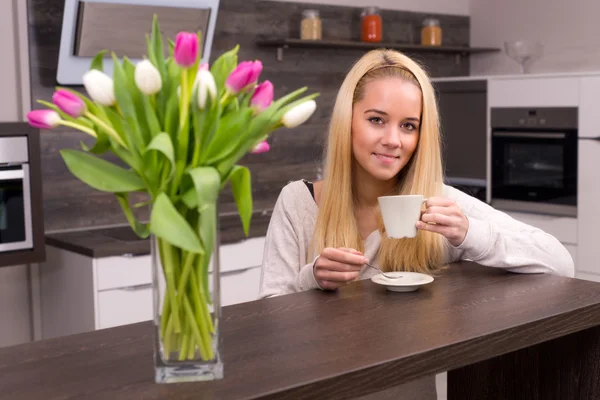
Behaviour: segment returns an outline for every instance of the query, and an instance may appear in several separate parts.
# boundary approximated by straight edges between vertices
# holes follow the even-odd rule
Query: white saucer
[[[386,277],[381,274],[374,275],[371,279],[374,283],[385,286],[388,290],[396,292],[409,292],[417,290],[421,286],[433,282],[434,278],[432,276],[415,272],[386,272],[386,274],[394,277],[397,279],[391,279]]]

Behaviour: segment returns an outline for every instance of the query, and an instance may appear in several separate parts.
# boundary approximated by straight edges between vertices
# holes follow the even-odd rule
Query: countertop
[[[126,255],[139,255],[150,254],[150,239],[140,239],[128,225],[114,227],[82,230],[47,234],[44,242],[48,245],[67,250],[83,255],[96,258]],[[221,215],[219,220],[220,228],[220,244],[228,244],[238,242],[248,238],[265,236],[271,216],[271,210],[254,212],[248,237],[244,235],[239,215],[233,214]]]
[[[234,399],[296,398],[347,399],[394,387],[418,378],[448,371],[448,398],[472,399],[555,398],[596,398],[600,390],[600,283],[542,274],[518,274],[465,262],[453,264],[431,283],[411,293],[393,293],[369,280],[357,281],[334,292],[314,290],[228,306],[222,309],[221,331],[224,378],[218,381],[160,385],[154,383],[153,356],[153,326],[151,321],[19,345],[0,349],[0,394],[10,400],[49,399]]]
[[[600,75],[600,71],[574,71],[570,72],[543,72],[537,73],[515,74],[480,75],[453,76],[445,77],[433,77],[430,79],[434,82],[467,81],[474,80],[503,80],[526,79],[540,79],[557,78],[580,77],[591,77]]]

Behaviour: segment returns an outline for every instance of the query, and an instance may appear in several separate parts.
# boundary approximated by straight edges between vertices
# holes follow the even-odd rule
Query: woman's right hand
[[[329,290],[334,290],[356,279],[359,275],[360,271],[368,261],[361,252],[354,249],[344,248],[325,248],[315,262],[313,269],[314,275],[320,287]]]

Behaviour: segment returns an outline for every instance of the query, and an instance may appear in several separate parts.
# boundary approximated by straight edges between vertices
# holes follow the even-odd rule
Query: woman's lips
[[[384,163],[392,163],[398,159],[400,157],[387,154],[377,153],[373,153],[374,156],[380,161]]]

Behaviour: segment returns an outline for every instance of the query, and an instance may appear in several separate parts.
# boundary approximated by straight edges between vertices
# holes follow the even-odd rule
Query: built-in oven
[[[27,137],[2,137],[0,141],[0,252],[33,248],[32,229],[31,200],[31,192]]]
[[[577,216],[577,176],[578,150],[577,107],[561,107],[559,108],[491,108],[491,204],[496,208],[508,211],[523,211],[568,216]]]

